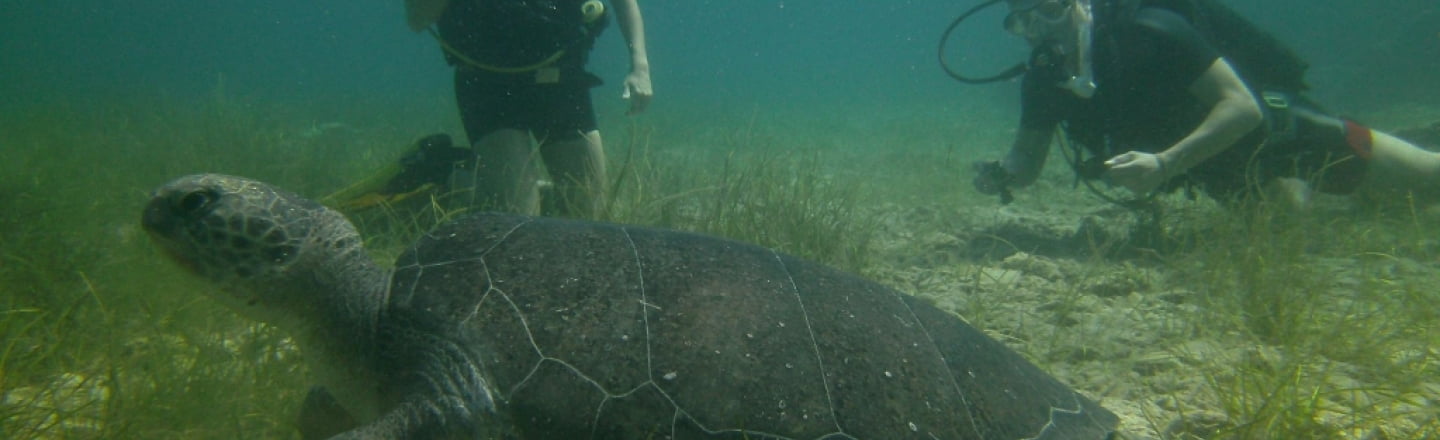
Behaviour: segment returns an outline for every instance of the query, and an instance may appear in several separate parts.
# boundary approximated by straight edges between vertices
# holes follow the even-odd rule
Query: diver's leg
[[[557,198],[555,205],[559,210],[556,214],[563,216],[582,218],[592,218],[599,212],[605,199],[606,170],[604,151],[601,137],[598,130],[590,130],[564,139],[551,140],[541,144],[540,151],[553,184],[552,194]]]
[[[473,207],[532,215],[538,214],[538,173],[535,162],[535,153],[529,133],[515,129],[500,129],[482,136],[474,145],[477,163],[474,168]]]
[[[1325,192],[1343,194],[1358,192],[1367,196],[1378,196],[1382,199],[1415,195],[1429,202],[1440,201],[1440,153],[1429,151],[1387,133],[1376,131],[1353,121],[1324,114],[1305,105],[1291,105],[1290,111],[1294,118],[1297,145],[1304,145],[1308,150],[1301,152],[1297,160],[1301,167],[1320,174],[1318,189]]]
[[[532,138],[531,109],[526,105],[534,100],[533,90],[523,86],[495,81],[486,74],[468,69],[457,69],[455,75],[456,100],[463,125],[473,148],[476,161],[473,167],[452,173],[452,190],[472,190],[468,198],[461,194],[462,200],[469,199],[466,208],[498,210],[531,215],[538,213],[538,172]]]
[[[1440,153],[1426,150],[1406,141],[1385,133],[1371,130],[1372,147],[1371,168],[1359,189],[1368,193],[1383,193],[1397,194],[1412,193],[1430,202],[1440,201]]]

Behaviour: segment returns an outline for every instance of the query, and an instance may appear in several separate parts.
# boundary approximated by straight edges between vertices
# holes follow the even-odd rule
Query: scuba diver
[[[1296,207],[1305,207],[1312,190],[1345,195],[1358,191],[1414,191],[1433,198],[1440,194],[1440,155],[1392,136],[1328,114],[1303,96],[1305,63],[1267,34],[1214,0],[1004,0],[1009,9],[1003,28],[1027,41],[1033,50],[1027,63],[997,76],[977,79],[946,71],[966,82],[986,82],[1022,75],[1020,128],[1004,160],[979,162],[974,185],[980,192],[999,195],[1008,203],[1009,191],[1037,181],[1056,131],[1077,150],[1072,165],[1081,179],[1102,179],[1141,195],[1195,187],[1222,201],[1255,194],[1277,196]],[[979,9],[1001,0],[994,0],[964,14],[951,28]]]
[[[476,158],[472,166],[458,168],[449,181],[450,190],[472,190],[469,205],[534,215],[540,213],[538,157],[548,171],[553,192],[559,199],[547,204],[566,216],[592,216],[600,206],[606,180],[604,151],[589,91],[602,81],[585,69],[589,53],[611,14],[600,0],[406,0],[408,22],[413,30],[427,29],[437,39],[447,62],[455,68],[454,87],[462,121]],[[653,97],[642,15],[636,0],[612,0],[616,17],[628,46],[631,69],[624,80],[622,97],[630,100],[629,115],[643,112]]]
[[[321,199],[322,203],[349,213],[399,203],[418,195],[443,196],[450,204],[534,215],[541,213],[540,188],[545,184],[556,200],[545,200],[546,213],[578,217],[594,216],[602,202],[606,177],[604,151],[589,91],[602,81],[585,70],[590,48],[607,25],[609,13],[601,0],[406,0],[407,22],[414,31],[427,30],[438,42],[448,63],[455,67],[454,87],[463,125],[472,145],[458,148],[447,134],[435,134],[420,139],[395,163],[369,177]],[[642,16],[636,0],[614,0],[617,17],[629,49],[631,70],[624,80],[623,98],[630,100],[629,115],[643,113],[653,96]],[[535,159],[541,159],[551,179],[541,180]]]

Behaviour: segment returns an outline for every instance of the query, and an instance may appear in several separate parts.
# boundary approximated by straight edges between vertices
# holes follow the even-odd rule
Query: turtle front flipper
[[[309,391],[303,404],[298,419],[298,428],[303,439],[308,440],[326,439],[356,427],[358,424],[354,419],[323,386],[313,386]]]

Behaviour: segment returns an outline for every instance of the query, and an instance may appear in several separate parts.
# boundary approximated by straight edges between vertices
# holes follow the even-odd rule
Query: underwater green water
[[[1440,217],[1436,207],[1401,197],[1371,203],[1325,198],[1313,215],[1291,215],[1261,207],[1233,210],[1178,195],[1159,199],[1160,220],[1113,206],[1076,186],[1057,153],[1040,182],[1006,206],[971,189],[972,161],[999,158],[1014,134],[1017,89],[1013,83],[977,88],[951,83],[934,64],[935,38],[968,3],[905,1],[848,6],[825,2],[705,2],[661,0],[646,3],[657,92],[655,104],[644,117],[625,118],[617,84],[626,66],[613,28],[595,54],[595,70],[609,82],[594,92],[616,186],[608,220],[708,232],[766,245],[842,268],[934,301],[1122,416],[1126,432],[1168,438],[1440,438]],[[302,354],[278,331],[240,318],[200,295],[212,287],[184,275],[151,245],[138,225],[150,189],[177,176],[210,171],[254,177],[315,198],[336,191],[390,163],[419,136],[442,131],[462,139],[445,68],[429,38],[399,26],[399,2],[246,3],[213,10],[179,2],[155,0],[122,4],[24,2],[0,20],[0,132],[0,439],[299,438],[292,420],[308,388]],[[1393,0],[1378,10],[1314,7],[1313,2],[1231,3],[1294,44],[1311,62],[1316,94],[1337,110],[1389,131],[1440,122],[1440,82],[1433,81],[1440,37],[1412,17],[1434,16],[1434,2]],[[424,209],[359,217],[371,252],[384,262],[440,216]],[[977,58],[1019,60],[1007,42],[984,40]]]
[[[605,126],[613,164],[637,156],[631,178],[619,191],[612,220],[705,231],[763,244],[836,265],[934,301],[1004,341],[1056,375],[1124,416],[1132,432],[1162,432],[1185,414],[1214,415],[1223,436],[1343,435],[1383,429],[1396,435],[1433,436],[1437,377],[1440,250],[1432,233],[1440,217],[1406,205],[1363,209],[1335,200],[1320,215],[1294,218],[1259,210],[1236,212],[1181,197],[1165,199],[1165,223],[1159,241],[1138,242],[1145,220],[1070,187],[1068,172],[1054,171],[1008,208],[968,189],[970,144],[994,145],[1008,134],[1001,122],[958,121],[922,111],[868,119],[866,130],[816,118],[756,111],[744,119],[708,121],[671,115]],[[416,136],[412,127],[449,128],[428,123],[448,110],[440,104],[404,119],[374,117],[404,103],[366,102],[332,118],[318,119],[327,110],[230,97],[204,101],[153,100],[52,107],[1,117],[8,147],[0,155],[0,335],[0,390],[6,438],[294,438],[293,415],[308,386],[299,354],[282,334],[236,317],[198,294],[211,287],[183,275],[148,243],[137,222],[149,188],[176,176],[205,170],[253,176],[311,195],[326,195],[390,161]],[[426,227],[433,217],[381,216],[363,225],[372,253],[386,259]],[[714,164],[732,162],[729,173]]]

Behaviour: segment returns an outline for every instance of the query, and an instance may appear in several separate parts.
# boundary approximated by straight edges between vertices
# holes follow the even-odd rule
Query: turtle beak
[[[198,273],[199,268],[176,249],[176,235],[180,228],[180,217],[174,214],[171,204],[167,198],[157,192],[145,208],[142,215],[141,225],[164,255],[189,271]]]
[[[152,194],[151,199],[143,211],[141,222],[143,228],[153,236],[169,236],[174,232],[177,227],[177,217],[173,215],[170,209],[171,204],[168,202],[167,198],[160,194]]]

